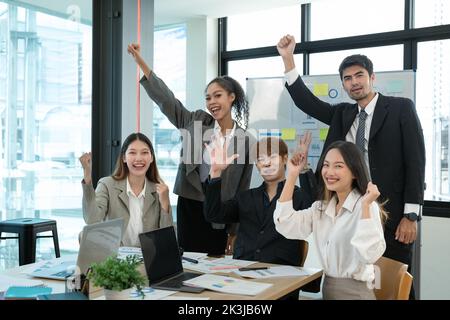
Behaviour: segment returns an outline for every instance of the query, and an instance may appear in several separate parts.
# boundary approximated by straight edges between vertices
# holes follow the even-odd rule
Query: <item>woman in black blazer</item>
[[[240,153],[241,157],[224,172],[223,176],[226,187],[222,191],[222,198],[226,200],[231,199],[237,191],[248,189],[250,182],[252,170],[252,165],[249,159],[249,149],[253,139],[244,132],[248,122],[248,106],[243,89],[236,80],[226,76],[215,78],[206,86],[206,105],[209,113],[203,110],[190,111],[184,107],[162,80],[158,78],[145,62],[140,54],[140,47],[136,44],[129,44],[128,50],[144,73],[141,83],[149,96],[159,107],[173,125],[180,130],[183,143],[180,162],[173,192],[178,195],[177,212],[177,233],[179,245],[186,251],[205,252],[216,255],[224,253],[227,241],[227,233],[224,225],[208,223],[203,216],[204,185],[209,173],[209,164],[205,160],[208,155],[204,148],[204,142],[209,143],[213,135],[232,144],[235,149],[229,151]],[[232,110],[236,116],[234,121],[232,117]]]

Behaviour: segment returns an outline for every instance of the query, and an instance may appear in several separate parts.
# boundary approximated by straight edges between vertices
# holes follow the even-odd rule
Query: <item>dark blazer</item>
[[[226,201],[221,201],[220,196],[221,188],[223,184],[222,180],[220,179],[213,179],[210,183],[206,185],[206,199],[204,203],[204,213],[207,221],[219,223],[227,223],[240,222],[236,241],[233,253],[233,258],[247,260],[281,264],[295,265],[299,266],[300,256],[300,241],[287,239],[276,231],[273,219],[273,215],[281,190],[273,199],[270,207],[264,211],[263,196],[265,189],[265,183],[258,187],[237,194],[233,199]],[[316,191],[316,185],[314,175],[311,170],[307,173],[300,176],[301,189],[296,187],[293,197],[294,210],[298,210],[310,207],[314,200]]]
[[[202,162],[204,146],[204,142],[209,142],[213,132],[215,120],[211,115],[203,110],[188,111],[161,79],[156,76],[152,71],[148,80],[145,76],[140,80],[142,85],[151,99],[157,104],[162,112],[175,127],[181,131],[182,141],[181,160],[179,165],[173,192],[182,197],[198,201],[203,201],[205,200],[203,187],[199,175],[199,167]],[[227,200],[232,198],[238,190],[247,190],[250,186],[253,164],[249,157],[251,147],[255,141],[254,138],[237,125],[234,137],[234,149],[230,150],[233,146],[230,144],[229,153],[237,153],[241,156],[234,164],[229,166],[222,174],[225,186],[222,191],[222,197]]]
[[[403,215],[405,203],[423,204],[424,192],[425,158],[425,152],[423,132],[413,102],[406,98],[385,96],[380,93],[374,112],[370,130],[368,146],[369,168],[372,180],[378,186],[383,200],[388,200],[385,207],[389,214],[389,218],[386,224],[386,232],[394,233]],[[330,143],[339,140],[343,140],[350,129],[358,112],[358,104],[343,103],[331,105],[319,99],[311,93],[300,77],[290,86],[286,86],[296,106],[304,112],[329,126],[329,131],[324,146],[324,151]]]

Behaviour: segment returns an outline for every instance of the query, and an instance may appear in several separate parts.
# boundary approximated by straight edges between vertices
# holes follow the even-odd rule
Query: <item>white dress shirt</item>
[[[126,191],[129,199],[129,211],[130,217],[128,225],[123,238],[123,243],[129,246],[136,247],[140,247],[139,234],[143,232],[143,213],[145,194],[147,181],[145,180],[144,186],[142,191],[136,196],[132,190],[131,186],[127,177],[127,187]]]
[[[364,159],[367,166],[369,175],[369,179],[371,179],[369,160],[368,151],[368,146],[370,130],[371,125],[373,118],[374,111],[379,95],[377,92],[375,96],[370,103],[366,106],[365,111],[368,115],[366,119],[365,134],[365,148]],[[349,131],[346,135],[346,141],[354,143],[356,142],[356,134],[359,123],[359,117],[357,116],[354,121]],[[285,80],[289,86],[293,84],[299,76],[299,72],[295,68],[285,73]],[[418,215],[421,215],[421,208],[420,204],[408,203],[404,203],[404,213],[414,212]],[[359,112],[362,108],[358,105]]]
[[[361,108],[358,104],[358,112],[362,112],[360,111],[363,110],[367,113],[367,116],[365,122],[364,146],[364,159],[369,172],[369,180],[370,178],[370,169],[368,153],[368,146],[370,130],[373,117],[374,110],[379,96],[377,92],[374,97],[365,108]],[[359,118],[357,115],[349,131],[346,135],[345,139],[349,142],[356,143],[356,135],[359,124]]]
[[[378,204],[374,202],[370,205],[370,219],[361,219],[362,211],[362,196],[354,189],[347,197],[337,216],[335,211],[337,198],[333,197],[328,204],[317,200],[309,209],[294,211],[292,201],[278,202],[274,214],[274,220],[277,231],[288,239],[305,239],[312,233],[318,250],[321,263],[326,275],[337,278],[350,278],[371,283],[375,278],[374,263],[382,256],[386,247]]]

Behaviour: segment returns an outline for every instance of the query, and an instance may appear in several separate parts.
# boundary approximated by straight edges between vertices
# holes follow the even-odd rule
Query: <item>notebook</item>
[[[146,271],[149,281],[150,286],[156,289],[171,290],[198,293],[205,289],[182,284],[183,281],[191,279],[201,275],[197,273],[183,272],[183,269],[180,252],[175,234],[174,226],[163,228],[140,234],[139,237]]]
[[[36,277],[60,280],[64,280],[73,275],[78,271],[77,274],[85,274],[92,263],[104,261],[108,257],[112,255],[117,255],[122,237],[124,218],[119,218],[84,226],[77,261],[53,262],[47,262],[31,272],[30,275]]]
[[[52,288],[48,287],[40,286],[29,287],[25,286],[12,286],[7,289],[7,290],[4,295],[5,300],[6,299],[36,299],[37,295],[49,294],[52,292]]]
[[[71,292],[69,293],[47,294],[43,295],[39,295],[37,296],[37,300],[89,300],[83,293],[79,292]]]

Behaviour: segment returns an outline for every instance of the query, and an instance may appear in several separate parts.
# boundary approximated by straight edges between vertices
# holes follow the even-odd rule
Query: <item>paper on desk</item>
[[[141,248],[137,247],[119,247],[118,254],[119,255],[117,255],[119,259],[124,259],[128,256],[137,255],[141,260],[143,257]]]
[[[305,276],[310,274],[305,271],[292,266],[278,266],[274,267],[271,267],[267,269],[263,270],[242,271],[236,270],[232,271],[236,274],[243,277],[259,279],[278,277],[295,276]]]
[[[0,275],[0,292],[5,291],[11,286],[40,286],[44,285],[43,281],[16,277],[8,276],[4,275]]]
[[[137,291],[133,291],[130,295],[130,300],[156,300],[160,300],[165,298],[176,293],[177,293],[177,291],[165,290],[154,289],[149,287],[146,287],[142,289],[142,290],[144,294],[145,295],[143,299],[142,298],[142,297],[138,295]]]
[[[253,261],[240,260],[227,258],[218,258],[220,259],[210,260],[198,259],[198,263],[194,263],[183,260],[183,268],[203,273],[227,273],[242,267],[257,263]]]
[[[169,296],[161,300],[208,300],[211,298],[207,297],[202,297],[184,296]]]
[[[256,295],[262,292],[273,285],[270,283],[253,282],[247,280],[243,280],[226,276],[207,274],[205,274],[198,277],[193,278],[184,282],[184,284],[200,287],[207,289],[224,293],[246,295]]]
[[[199,259],[203,259],[207,258],[207,253],[195,252],[183,252],[183,256],[189,258],[198,260]]]
[[[252,264],[258,263],[254,261],[251,261],[243,260],[228,258],[218,258],[210,261],[221,265],[232,265],[240,267],[246,267]]]

